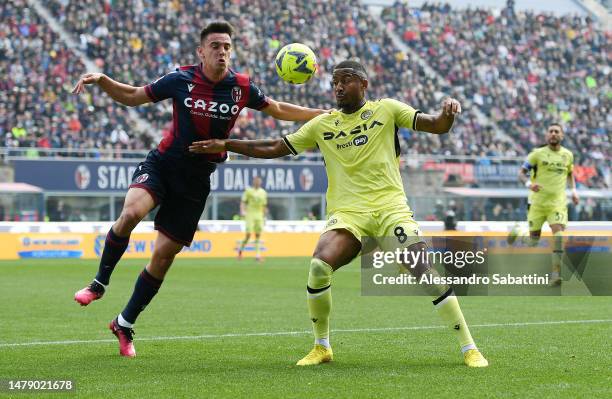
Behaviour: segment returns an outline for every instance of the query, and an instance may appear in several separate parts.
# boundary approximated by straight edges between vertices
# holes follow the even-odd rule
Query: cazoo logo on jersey
[[[347,132],[341,130],[338,132],[331,132],[331,131],[323,133],[323,139],[328,140],[344,138],[350,135],[356,135],[371,129],[377,126],[384,126],[380,121],[375,120],[369,123],[364,123],[355,127],[347,133]]]
[[[219,104],[218,102],[212,101],[207,102],[202,99],[198,99],[194,101],[194,99],[190,97],[186,97],[184,101],[184,105],[188,108],[196,110],[200,109],[203,111],[214,112],[218,112],[224,114],[232,113],[230,114],[235,115],[240,111],[240,107],[236,104],[230,107],[228,104],[223,103]]]

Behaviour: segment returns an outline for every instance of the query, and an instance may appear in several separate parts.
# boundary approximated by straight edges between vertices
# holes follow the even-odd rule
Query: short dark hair
[[[557,122],[552,122],[548,124],[548,127],[554,126],[558,126],[560,128],[561,132],[564,132],[564,129],[561,123]]]
[[[357,72],[361,72],[364,76],[362,77],[367,80],[367,72],[365,67],[359,62],[355,60],[346,60],[337,64],[333,69],[334,71],[338,69],[351,69]]]
[[[214,33],[225,33],[232,37],[234,33],[234,28],[229,22],[225,21],[215,21],[210,23],[201,31],[200,36],[200,42],[204,41],[209,34]]]

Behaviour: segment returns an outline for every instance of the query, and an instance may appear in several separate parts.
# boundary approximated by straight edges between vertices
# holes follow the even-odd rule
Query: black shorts
[[[133,175],[130,188],[135,187],[142,188],[148,191],[159,207],[155,220],[155,229],[161,232],[173,240],[186,246],[190,246],[205,206],[206,200],[210,191],[210,175],[216,170],[216,164],[209,162],[178,162],[162,158],[157,150],[153,150],[147,156],[146,160],[140,163]]]

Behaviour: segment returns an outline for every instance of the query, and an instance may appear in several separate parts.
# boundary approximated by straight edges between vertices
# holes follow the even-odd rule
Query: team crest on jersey
[[[231,94],[233,101],[236,103],[240,102],[243,96],[241,88],[238,86],[234,86],[232,89]]]
[[[145,174],[140,175],[135,179],[135,183],[138,184],[145,182],[147,179],[148,181],[149,176],[146,172]]]
[[[362,112],[360,116],[362,120],[366,120],[370,118],[373,114],[374,113],[370,110],[366,110]]]

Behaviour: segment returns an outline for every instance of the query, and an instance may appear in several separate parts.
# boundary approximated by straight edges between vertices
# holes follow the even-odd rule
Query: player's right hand
[[[539,189],[543,188],[538,184],[535,183],[531,185],[530,188],[532,191],[537,192],[541,190]]]
[[[225,140],[215,139],[207,140],[193,142],[189,147],[189,151],[193,153],[217,153],[225,151]]]
[[[102,73],[87,73],[82,75],[72,91],[73,94],[79,94],[85,91],[85,85],[94,84],[100,80],[103,75]]]

